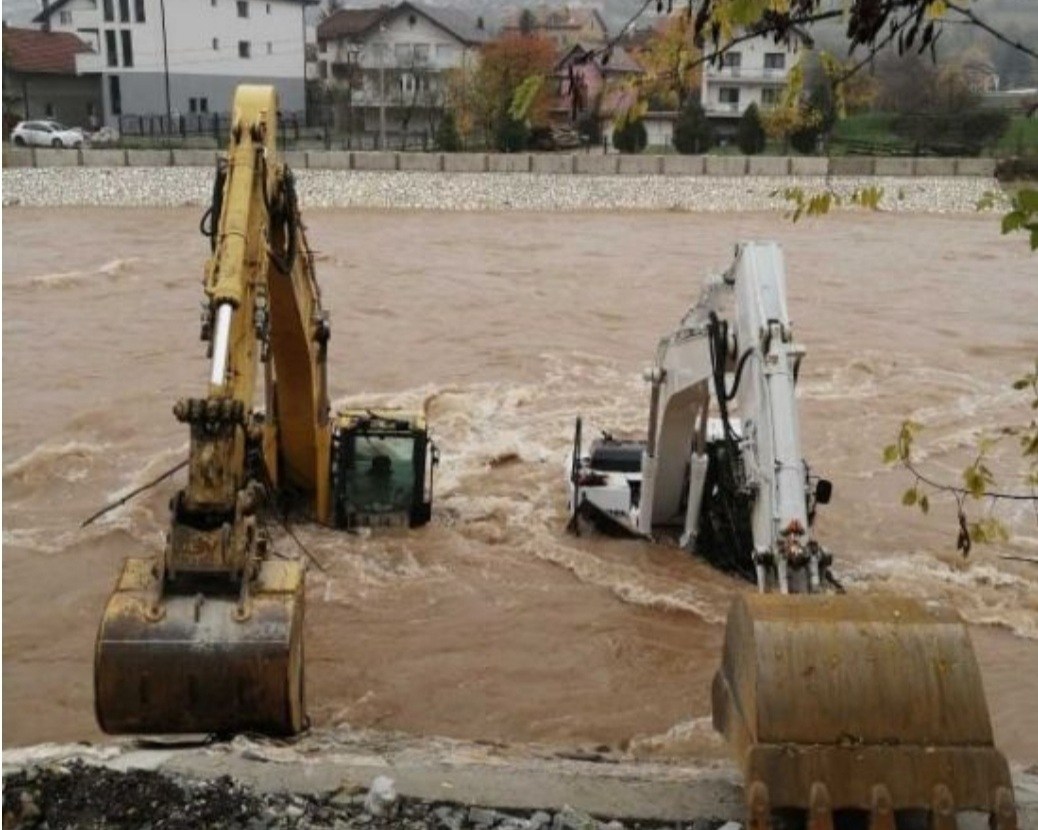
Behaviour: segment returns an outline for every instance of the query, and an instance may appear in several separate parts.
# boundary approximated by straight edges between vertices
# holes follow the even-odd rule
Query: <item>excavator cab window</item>
[[[333,471],[333,497],[335,501],[335,521],[338,526],[349,528],[363,526],[415,526],[428,520],[426,491],[427,439],[424,433],[416,431],[368,431],[362,428],[340,431],[336,436]]]

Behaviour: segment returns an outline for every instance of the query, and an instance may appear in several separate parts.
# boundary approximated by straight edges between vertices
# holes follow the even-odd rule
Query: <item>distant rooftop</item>
[[[74,34],[63,32],[48,32],[35,29],[3,27],[3,44],[5,63],[15,72],[30,73],[65,74],[72,75],[76,74],[75,54],[92,51],[88,45]]]
[[[420,14],[436,25],[450,33],[466,44],[484,43],[490,35],[479,25],[482,19],[474,18],[458,9],[431,6],[409,0],[405,0],[393,6],[384,5],[376,8],[356,9],[340,9],[321,22],[317,28],[318,40],[360,39],[375,31],[379,25],[407,12]]]

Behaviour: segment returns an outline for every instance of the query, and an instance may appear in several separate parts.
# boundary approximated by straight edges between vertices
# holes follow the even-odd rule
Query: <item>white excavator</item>
[[[578,417],[569,477],[570,528],[587,526],[653,539],[667,538],[756,584],[757,591],[738,595],[729,610],[722,661],[713,683],[713,721],[735,753],[745,776],[748,821],[752,830],[765,830],[779,816],[798,811],[812,830],[829,830],[850,812],[874,830],[893,830],[900,815],[925,813],[932,828],[953,830],[958,811],[986,811],[994,829],[1016,828],[1016,810],[1007,762],[995,746],[980,674],[965,625],[953,610],[900,597],[845,593],[831,570],[833,556],[811,535],[815,510],[831,498],[832,484],[812,474],[801,452],[795,392],[804,349],[795,341],[787,307],[785,267],[780,247],[772,242],[739,243],[730,269],[711,279],[675,331],[661,339],[653,366],[644,375],[651,388],[647,436],[642,440],[617,439],[606,433],[585,447]]]

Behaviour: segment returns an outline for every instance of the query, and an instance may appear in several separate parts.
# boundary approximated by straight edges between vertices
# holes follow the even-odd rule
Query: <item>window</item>
[[[781,70],[785,68],[785,53],[766,53],[764,57],[764,68],[767,70]]]
[[[72,25],[72,15],[71,11],[61,11],[59,14],[59,23],[62,25]]]
[[[719,101],[723,104],[734,105],[738,105],[739,101],[739,96],[740,90],[736,87],[721,87],[719,90]]]
[[[49,102],[45,104],[45,116],[49,118],[54,118],[54,109],[53,104]]]
[[[217,0],[210,0],[210,5],[215,8],[217,5]]]
[[[114,22],[114,0],[103,0],[103,16],[105,22]]]
[[[208,101],[207,97],[202,97],[198,99],[199,101],[199,112],[204,113],[208,113]]]
[[[327,54],[327,48],[328,44],[326,40],[320,40],[318,43],[318,49],[321,54]]]
[[[130,22],[130,11],[129,0],[119,0],[119,16],[120,22],[126,23]]]
[[[761,101],[763,106],[774,106],[780,103],[781,100],[782,90],[778,88],[765,88],[761,90]]]
[[[396,44],[394,47],[394,52],[397,64],[397,65],[402,66],[410,65],[413,53],[411,44]]]
[[[189,99],[189,113],[195,114],[198,110],[198,101],[194,96]]]
[[[272,13],[272,7],[270,2],[266,3],[266,14],[269,15]]]
[[[238,41],[238,52],[240,58],[251,58],[251,43],[248,41]]]
[[[146,22],[145,11],[145,0],[135,0],[135,18],[137,23],[142,23]]]
[[[454,65],[456,61],[457,52],[454,46],[450,44],[437,44],[436,49],[436,55],[437,63],[442,66],[450,65]]]
[[[722,65],[727,68],[737,68],[741,67],[741,52],[730,52],[723,54]]]
[[[248,0],[237,0],[237,16],[243,18],[249,17],[249,7]]]
[[[117,40],[115,31],[111,30],[105,30],[105,39],[107,62],[107,66],[112,67],[118,66]]]
[[[219,49],[219,39],[214,37],[212,40],[212,47],[213,51],[218,51]]]
[[[269,55],[273,54],[273,43],[268,41],[266,45],[266,53]]]
[[[113,115],[122,115],[121,102],[121,89],[119,76],[115,75],[109,76],[109,90],[110,108]]]
[[[133,67],[132,33],[128,30],[120,30],[123,59],[123,65],[127,67]]]
[[[429,44],[415,44],[414,49],[414,60],[416,64],[427,64],[429,60],[430,48]]]

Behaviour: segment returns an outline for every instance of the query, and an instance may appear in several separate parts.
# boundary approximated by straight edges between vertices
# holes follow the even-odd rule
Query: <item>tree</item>
[[[538,35],[505,34],[485,45],[480,64],[472,79],[472,102],[476,117],[483,125],[486,136],[496,140],[508,137],[510,147],[519,131],[511,122],[522,120],[526,128],[547,124],[551,98],[549,85],[542,81],[552,74],[555,62],[555,46],[550,40]],[[514,104],[518,104],[522,111],[521,118],[517,119]]]
[[[444,112],[436,131],[434,140],[437,149],[443,152],[458,152],[461,148],[461,141],[456,124],[455,114],[452,111],[448,110]]]
[[[653,109],[679,110],[696,93],[700,86],[701,72],[698,62],[702,52],[695,46],[691,19],[687,15],[679,14],[669,18],[662,28],[656,30],[643,49],[637,52],[637,59],[646,72],[636,81],[638,94]]]
[[[741,151],[746,155],[756,155],[764,150],[766,142],[766,137],[758,109],[755,103],[751,103],[743,113],[738,124],[737,143]]]
[[[675,148],[679,153],[686,154],[705,153],[712,146],[714,141],[713,128],[700,103],[695,100],[690,100],[683,107],[675,123],[673,141]]]
[[[613,147],[623,153],[641,153],[647,145],[647,133],[643,121],[639,118],[627,119],[614,127],[612,139]]]

